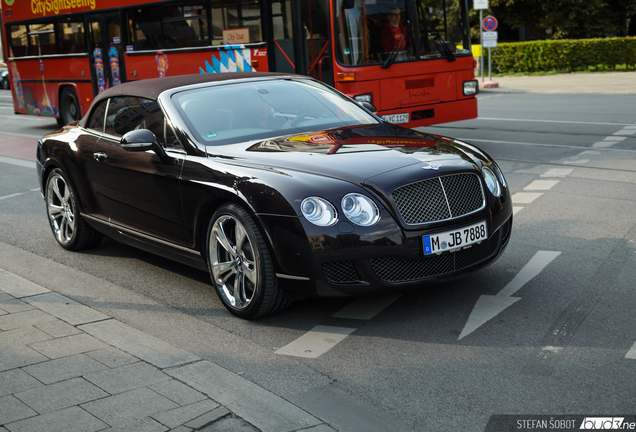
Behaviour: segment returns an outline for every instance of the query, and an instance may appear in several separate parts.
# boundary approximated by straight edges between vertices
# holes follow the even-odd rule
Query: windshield
[[[451,61],[457,56],[471,55],[470,49],[469,30],[465,0],[354,0],[351,8],[343,8],[344,0],[338,0],[336,12],[339,38],[337,54],[339,62],[344,65],[356,66],[370,64],[382,64],[387,67],[396,62],[414,61],[445,58]]]
[[[216,145],[255,140],[319,130],[379,123],[377,119],[357,104],[319,82],[307,79],[281,79],[236,84],[218,85],[177,93],[173,99],[184,120],[199,142],[209,145]]]

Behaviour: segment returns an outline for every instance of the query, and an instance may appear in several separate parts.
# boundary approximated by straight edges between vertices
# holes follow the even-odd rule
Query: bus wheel
[[[74,89],[70,87],[65,87],[62,91],[60,99],[60,116],[58,119],[58,123],[60,126],[77,121],[81,119],[81,113],[79,105],[78,98]]]

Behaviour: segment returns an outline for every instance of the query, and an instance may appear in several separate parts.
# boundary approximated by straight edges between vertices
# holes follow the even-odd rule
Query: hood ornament
[[[438,164],[428,164],[427,162],[427,165],[420,168],[428,170],[431,170],[429,169],[436,170],[437,170],[442,166]]]

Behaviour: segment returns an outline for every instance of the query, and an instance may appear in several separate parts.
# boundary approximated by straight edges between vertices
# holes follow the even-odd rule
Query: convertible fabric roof
[[[242,79],[284,76],[299,76],[299,75],[269,72],[238,72],[234,73],[213,73],[182,75],[133,81],[114,86],[104,91],[96,96],[85,116],[78,123],[85,128],[88,115],[95,104],[102,100],[110,97],[123,96],[133,96],[156,100],[161,93],[170,89],[185,86],[209,82],[213,82]]]

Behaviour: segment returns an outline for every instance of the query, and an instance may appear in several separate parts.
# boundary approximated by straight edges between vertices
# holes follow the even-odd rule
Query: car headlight
[[[482,170],[483,176],[486,184],[491,193],[496,197],[499,197],[501,194],[501,189],[500,184],[497,177],[491,169],[487,167],[483,167]]]
[[[317,197],[308,197],[303,200],[301,204],[301,212],[308,221],[319,226],[330,226],[336,223],[338,219],[336,210],[333,205],[323,198]]]
[[[366,196],[355,193],[350,193],[343,197],[341,204],[344,213],[350,221],[361,226],[369,226],[375,224],[379,220],[380,216],[378,208],[374,202]]]
[[[493,163],[494,168],[499,180],[500,181],[502,186],[505,188],[507,187],[507,183],[503,174],[503,173],[500,168],[496,163]]]

